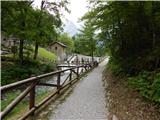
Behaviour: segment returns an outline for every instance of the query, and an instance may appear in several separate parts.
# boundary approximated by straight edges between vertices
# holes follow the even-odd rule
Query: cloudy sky
[[[74,28],[72,29],[74,30],[70,30],[73,31],[77,28],[81,28],[80,27],[83,23],[78,22],[80,17],[82,17],[87,11],[87,0],[68,0],[70,1],[70,5],[69,3],[68,7],[71,11],[71,12],[70,14],[66,12],[64,12],[64,16],[63,20],[66,25],[67,29],[66,27],[67,30],[70,29]],[[33,4],[34,4],[35,7],[40,7],[41,1],[42,0],[35,0]],[[53,0],[48,0],[51,1],[55,1]],[[69,22],[66,21],[68,20]],[[75,28],[72,27],[77,27]]]
[[[78,19],[84,15],[87,11],[87,4],[86,0],[70,0],[71,4],[69,6],[70,11],[71,9],[71,13],[69,14],[66,13],[65,15],[67,19],[68,19],[73,22],[76,26],[79,26]]]

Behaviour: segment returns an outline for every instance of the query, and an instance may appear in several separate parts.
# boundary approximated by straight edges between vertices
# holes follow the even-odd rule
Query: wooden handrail
[[[79,65],[81,66],[78,66],[70,68],[63,70],[56,71],[48,73],[33,77],[22,80],[17,82],[13,83],[0,87],[1,92],[3,93],[3,91],[5,91],[9,89],[11,89],[15,87],[23,85],[37,80],[38,79],[40,79],[51,76],[52,75],[56,75],[63,72],[77,68],[81,67],[84,65]]]
[[[14,89],[18,87],[19,86],[24,85],[28,85],[28,87],[16,98],[1,112],[1,119],[2,119],[10,113],[17,105],[20,102],[30,93],[29,105],[29,109],[28,113],[25,114],[24,117],[21,118],[22,120],[26,118],[30,115],[33,115],[35,110],[39,108],[39,107],[50,99],[56,94],[60,92],[60,90],[65,88],[66,86],[71,85],[72,82],[79,79],[80,75],[84,74],[83,69],[80,73],[79,68],[85,69],[85,72],[93,68],[95,64],[91,63],[90,64],[86,64],[73,67],[69,67],[68,69],[62,70],[57,71],[44,74],[29,78],[18,82],[12,83],[8,85],[2,86],[1,89],[1,93],[3,94],[7,91],[11,89]],[[40,103],[37,105],[35,105],[35,93],[36,85],[40,85],[53,87],[57,87],[57,89],[53,94],[46,98]],[[45,83],[39,82],[40,80],[41,79],[52,75],[57,75],[57,83],[55,84]],[[63,83],[61,85],[61,73],[65,72],[66,71],[70,71],[69,75],[67,77]],[[73,78],[72,76],[73,74],[71,73],[75,73],[76,74],[76,78]],[[68,83],[65,82],[68,80]],[[65,83],[67,84],[64,84]]]

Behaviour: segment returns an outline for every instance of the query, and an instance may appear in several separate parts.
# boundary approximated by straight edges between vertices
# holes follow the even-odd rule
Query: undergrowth
[[[1,85],[4,85],[19,81],[20,80],[22,80],[30,77],[33,76],[39,75],[45,73],[50,72],[55,70],[55,64],[52,63],[48,64],[42,63],[38,61],[32,60],[27,60],[29,61],[24,61],[24,62],[23,66],[21,66],[17,63],[19,62],[12,62],[2,61],[1,66],[2,66],[1,73]]]
[[[150,100],[159,104],[160,104],[160,72],[152,74],[154,73],[152,72],[148,72],[145,71],[141,72],[138,76],[130,77],[128,79],[129,86],[135,89],[144,97]]]
[[[111,71],[113,75],[118,76],[124,77],[128,79],[128,83],[129,87],[130,87],[136,90],[140,93],[140,95],[151,101],[159,104],[160,106],[160,70],[158,69],[148,71],[150,70],[147,70],[141,69],[141,71],[133,74],[129,71],[131,71],[133,67],[128,65],[129,63],[125,63],[128,64],[126,65],[122,62],[114,60],[111,58],[109,62],[108,66]],[[128,68],[126,67],[124,66],[128,66]]]

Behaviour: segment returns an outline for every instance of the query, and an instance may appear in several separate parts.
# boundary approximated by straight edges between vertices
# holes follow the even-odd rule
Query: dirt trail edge
[[[128,87],[127,81],[125,79],[121,79],[116,77],[112,75],[108,68],[107,67],[103,73],[103,81],[105,88],[108,105],[108,110],[110,114],[108,120],[113,120],[111,119],[118,120],[160,120],[160,107],[159,109],[155,107],[155,105],[146,100],[142,97],[140,96],[138,92]]]

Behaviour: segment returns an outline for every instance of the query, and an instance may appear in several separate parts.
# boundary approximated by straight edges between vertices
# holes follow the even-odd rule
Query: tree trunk
[[[34,58],[36,61],[38,53],[38,48],[39,46],[37,42],[36,41],[35,49]]]
[[[23,52],[24,40],[20,40],[19,55],[19,61],[20,65],[23,65]]]

